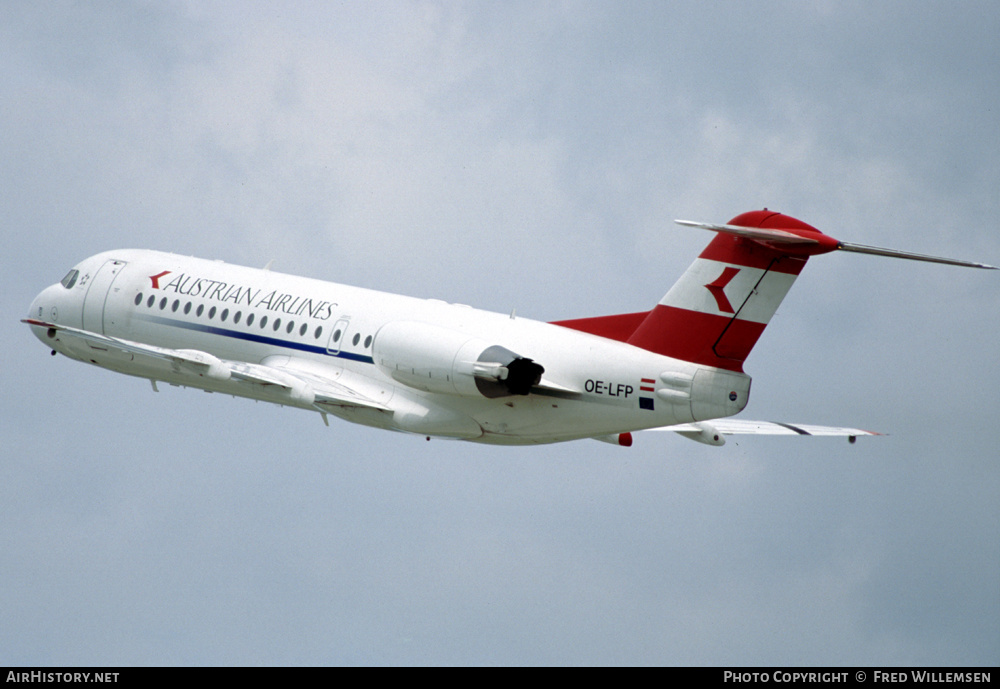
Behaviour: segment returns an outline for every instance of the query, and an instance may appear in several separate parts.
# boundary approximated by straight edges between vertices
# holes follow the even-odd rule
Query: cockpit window
[[[67,289],[72,289],[75,284],[79,275],[79,270],[73,269],[61,280],[61,284]]]

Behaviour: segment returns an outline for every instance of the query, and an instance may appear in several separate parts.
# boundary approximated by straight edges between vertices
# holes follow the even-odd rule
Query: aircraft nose
[[[30,327],[33,334],[43,343],[51,347],[50,337],[51,331],[43,324],[54,322],[58,315],[58,310],[51,296],[51,286],[38,294],[33,300],[28,310],[28,317],[24,320]]]
[[[42,320],[43,312],[42,301],[43,291],[37,295],[32,301],[27,314],[28,319],[37,320]]]
[[[54,293],[54,288],[60,287],[57,285],[53,285],[40,292],[34,299],[29,307],[28,318],[32,320],[50,322],[57,322],[59,314]]]

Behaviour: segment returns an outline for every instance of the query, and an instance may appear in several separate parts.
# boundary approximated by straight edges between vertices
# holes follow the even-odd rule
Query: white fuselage
[[[34,300],[29,315],[34,333],[54,351],[125,374],[334,414],[350,421],[393,430],[499,444],[545,443],[609,435],[736,414],[746,405],[750,381],[747,375],[686,362],[566,327],[435,300],[413,298],[201,259],[145,250],[122,250],[99,254],[80,263],[74,285],[51,285]],[[477,388],[496,366],[485,350],[513,353],[545,368],[540,382],[526,394],[483,395]],[[121,348],[73,334],[73,329],[147,347],[151,354],[176,352],[208,362],[201,374],[168,358],[147,355],[136,346]],[[355,394],[371,403],[330,403],[318,407],[315,387]],[[260,382],[268,376],[292,382],[280,387]],[[66,330],[42,327],[41,322],[65,326]]]

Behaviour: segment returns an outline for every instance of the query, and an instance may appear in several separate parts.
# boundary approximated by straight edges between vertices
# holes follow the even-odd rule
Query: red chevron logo
[[[711,283],[705,285],[716,300],[719,310],[726,313],[736,313],[725,294],[724,289],[729,283],[740,271],[740,269],[728,266],[716,280]]]
[[[164,271],[156,275],[149,276],[152,282],[152,289],[159,289],[159,279],[169,274],[172,271]]]

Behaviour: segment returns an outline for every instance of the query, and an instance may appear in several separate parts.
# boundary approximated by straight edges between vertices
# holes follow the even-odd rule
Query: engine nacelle
[[[410,387],[431,392],[495,398],[513,395],[527,395],[532,387],[540,382],[544,370],[542,366],[505,348],[452,329],[413,321],[398,321],[384,325],[376,334],[372,348],[375,365],[395,380]]]

